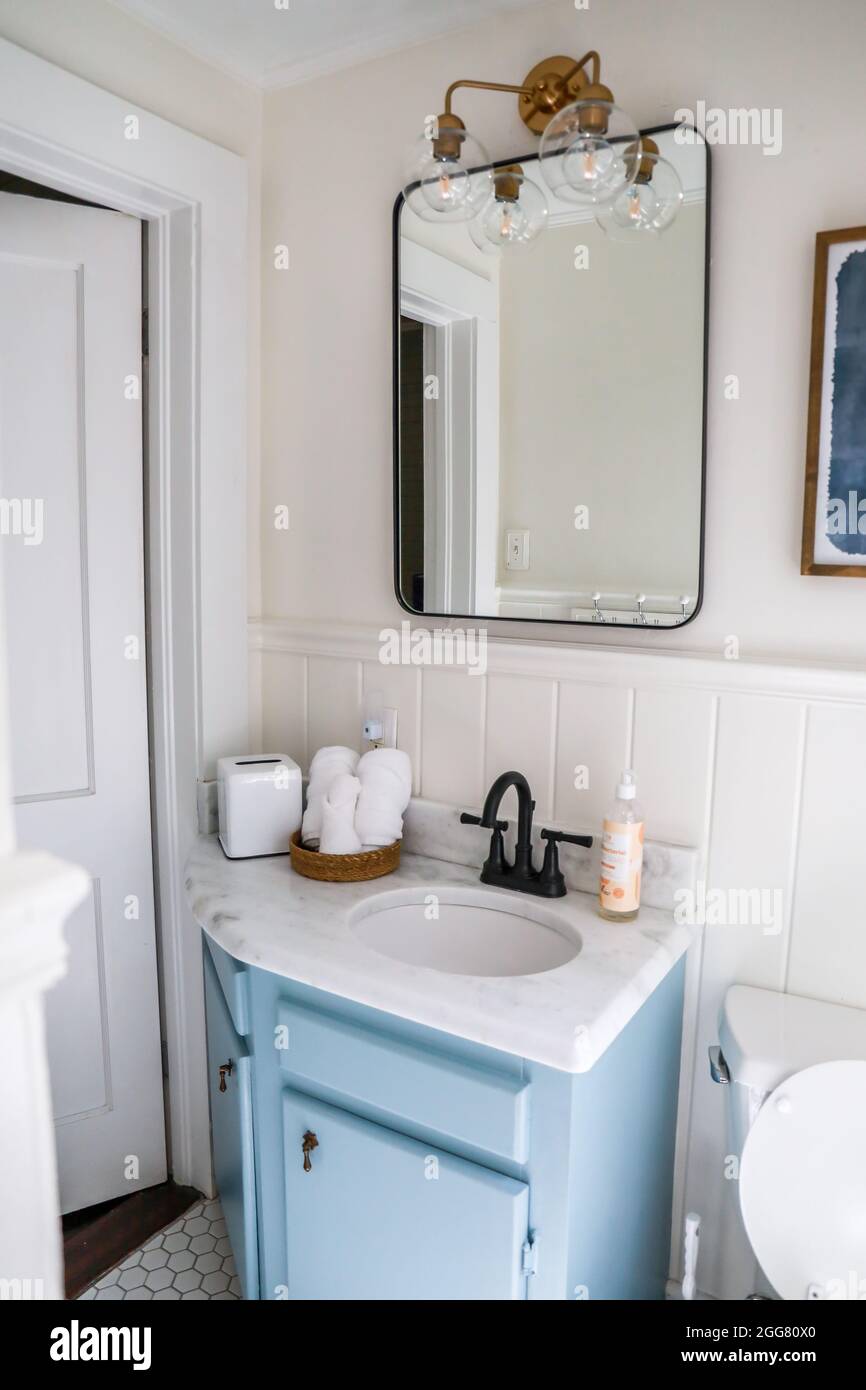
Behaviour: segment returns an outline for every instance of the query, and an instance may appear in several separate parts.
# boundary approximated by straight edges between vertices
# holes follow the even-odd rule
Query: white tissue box
[[[300,827],[302,818],[302,781],[300,767],[288,755],[257,755],[219,758],[217,765],[219,836],[224,853],[231,858],[255,857],[290,852],[290,837]]]

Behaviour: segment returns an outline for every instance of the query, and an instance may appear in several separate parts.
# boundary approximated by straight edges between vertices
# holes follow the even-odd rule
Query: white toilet
[[[720,1046],[709,1049],[713,1080],[730,1084],[731,1132],[739,1164],[739,1203],[749,1242],[770,1285],[783,1300],[866,1298],[866,1011],[737,984],[727,991],[720,1022]]]

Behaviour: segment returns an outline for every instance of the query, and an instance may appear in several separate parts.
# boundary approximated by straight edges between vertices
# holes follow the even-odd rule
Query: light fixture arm
[[[599,83],[600,79],[600,56],[598,52],[594,50],[590,50],[579,60],[575,64],[571,71],[565,74],[563,80],[567,83],[581,70],[585,67],[588,62],[592,61],[592,69],[590,77],[591,84],[595,85]]]
[[[453,95],[458,89],[471,89],[514,94],[531,98],[538,90],[537,85],[520,85],[490,82],[471,79],[458,79],[449,86],[445,94],[444,114],[453,115],[452,107]],[[579,60],[573,63],[564,73],[558,74],[559,80],[563,87],[567,87],[569,82],[591,62],[590,82],[594,85],[598,84],[600,79],[600,55],[596,50],[590,50]]]
[[[462,88],[509,93],[520,95],[531,95],[531,89],[524,86],[487,82],[478,80],[460,79],[451,84],[446,91],[444,106],[444,114],[452,115],[452,98],[455,91]]]
[[[601,62],[599,52],[590,49],[577,61],[562,55],[546,59],[536,64],[520,85],[459,78],[447,88],[441,120],[445,140],[451,140],[451,132],[464,129],[463,123],[453,110],[453,95],[462,88],[517,95],[520,118],[536,134],[541,134],[552,117],[569,104],[584,97],[612,101],[612,94],[600,81]]]

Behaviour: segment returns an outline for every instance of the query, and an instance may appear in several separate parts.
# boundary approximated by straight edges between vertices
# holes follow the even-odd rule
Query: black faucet
[[[563,841],[589,847],[593,844],[592,837],[545,829],[540,833],[547,842],[541,871],[534,869],[532,858],[532,822],[535,805],[526,776],[516,771],[502,773],[495,781],[486,796],[481,817],[462,812],[460,819],[462,823],[479,825],[492,830],[489,855],[482,868],[480,878],[482,882],[544,897],[558,897],[566,894],[566,885],[558,863],[558,842]],[[502,833],[509,824],[497,818],[500,804],[505,792],[512,787],[516,789],[518,800],[518,824],[514,864],[506,861]]]

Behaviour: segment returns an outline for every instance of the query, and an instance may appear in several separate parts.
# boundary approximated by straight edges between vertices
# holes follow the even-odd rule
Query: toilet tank
[[[734,985],[727,991],[720,1021],[720,1046],[733,1083],[741,1085],[761,1098],[794,1073],[819,1063],[838,1060],[866,1060],[866,1010],[743,985]]]
[[[730,1075],[729,1108],[729,1140],[733,1152],[740,1155],[749,1129],[766,1095],[794,1073],[822,1062],[851,1059],[866,1059],[866,1010],[844,1006],[745,985],[734,985],[728,989],[720,1016],[719,1045]]]

